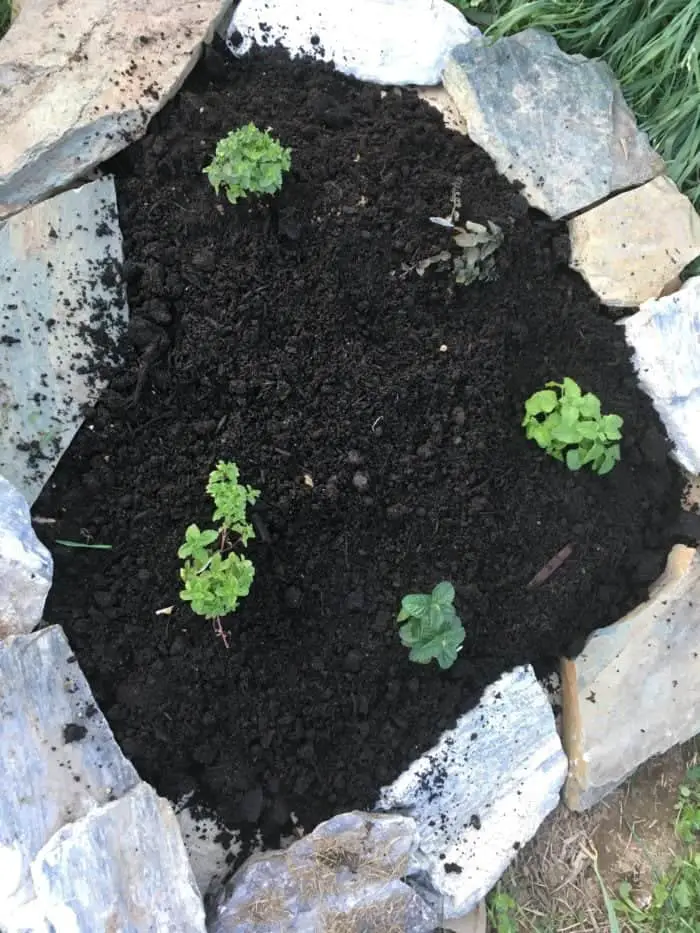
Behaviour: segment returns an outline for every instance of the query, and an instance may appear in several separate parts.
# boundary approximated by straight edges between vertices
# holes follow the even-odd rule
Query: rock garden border
[[[32,26],[40,1],[28,0],[0,46],[0,111],[10,141],[0,144],[0,269],[9,285],[6,309],[43,328],[33,342],[38,359],[29,374],[13,369],[7,342],[0,347],[3,371],[12,375],[0,384],[6,418],[0,429],[3,446],[37,432],[49,457],[20,470],[1,448],[0,504],[0,666],[4,683],[1,780],[8,790],[0,808],[0,926],[6,930],[205,930],[204,894],[212,876],[191,868],[173,809],[144,784],[119,750],[60,629],[39,627],[52,572],[51,558],[32,532],[29,506],[80,425],[82,405],[97,400],[102,383],[90,378],[66,386],[67,358],[58,358],[44,310],[90,282],[94,250],[119,262],[121,247],[111,179],[88,180],[93,169],[145,131],[149,118],[173,96],[218,28],[225,37],[270,43],[327,57],[357,77],[389,84],[443,84],[451,102],[435,86],[425,92],[493,158],[503,175],[521,183],[529,203],[556,219],[567,219],[572,243],[572,262],[605,304],[619,307],[643,388],[650,394],[674,444],[674,457],[692,474],[700,473],[700,279],[690,279],[679,289],[679,275],[700,253],[700,218],[667,177],[604,64],[561,54],[551,37],[531,30],[488,46],[448,4],[415,1],[415,21],[386,0],[355,1],[344,14],[309,0],[290,21],[283,4],[242,0],[231,19],[220,0],[202,0],[179,11],[166,4],[107,1],[76,28],[71,3],[49,5],[41,32]],[[548,697],[530,667],[506,673],[439,743],[381,793],[376,815],[346,815],[291,847],[295,858],[261,857],[240,872],[209,919],[209,931],[256,930],[326,913],[324,899],[294,896],[306,858],[316,867],[322,840],[348,833],[362,863],[382,855],[379,887],[368,877],[362,894],[386,913],[400,909],[416,931],[468,915],[560,799],[576,810],[596,804],[643,761],[700,731],[699,650],[700,557],[694,548],[678,545],[648,601],[616,624],[595,632],[577,659],[562,661],[561,740]],[[127,315],[122,284],[117,280],[103,283],[102,306],[115,338],[99,351],[115,360]],[[52,373],[37,414],[13,408],[20,379],[32,382],[40,371]],[[261,892],[281,887],[302,906],[298,919],[277,898],[257,925],[250,908]],[[89,316],[66,314],[72,360],[90,339]],[[479,748],[471,770],[457,764],[479,719]],[[71,250],[48,257],[39,230],[50,228]],[[63,271],[48,288],[39,268],[47,260]],[[438,794],[424,779],[438,770],[446,776]],[[359,28],[371,14],[376,29],[371,43]],[[564,101],[564,119],[552,119],[554,97]],[[345,890],[348,878],[339,871],[330,890]],[[87,897],[81,876],[101,879]],[[694,512],[688,511],[688,538],[697,537]],[[61,41],[50,54],[44,44],[56,35]],[[78,204],[83,222],[70,224]]]

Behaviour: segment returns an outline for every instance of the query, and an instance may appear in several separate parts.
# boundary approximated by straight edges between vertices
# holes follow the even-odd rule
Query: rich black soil
[[[566,229],[534,213],[472,142],[443,128],[440,116],[407,90],[382,90],[269,53],[224,68],[216,58],[205,62],[143,140],[116,162],[131,316],[129,357],[108,396],[88,418],[35,512],[59,520],[41,534],[111,544],[111,551],[54,549],[57,575],[46,617],[63,625],[123,748],[159,791],[175,796],[196,784],[228,819],[269,827],[283,824],[292,805],[307,824],[340,809],[371,804],[379,786],[391,780],[475,702],[481,687],[518,662],[546,663],[595,628],[611,622],[639,602],[663,565],[682,487],[649,401],[638,391],[622,333],[579,278],[568,271]],[[228,620],[230,650],[179,599],[177,548],[190,521],[207,525],[212,510],[204,491],[208,473],[218,459],[235,459],[245,481],[263,491],[255,516],[259,534],[248,550],[258,572],[251,594]],[[568,374],[626,420],[622,463],[607,477],[570,473],[525,440],[520,424],[522,404],[531,392]],[[251,119],[293,148],[293,169],[277,199],[232,206],[214,194],[202,172],[220,136]],[[426,590],[444,578],[454,582],[467,636],[461,658],[450,672],[411,664],[397,636],[396,612],[403,593]],[[496,281],[455,288],[447,271],[432,267],[422,278],[407,267],[449,246],[449,235],[427,219],[448,213],[457,178],[465,220],[497,222],[505,232]],[[544,585],[527,590],[530,579],[567,544],[574,554]]]

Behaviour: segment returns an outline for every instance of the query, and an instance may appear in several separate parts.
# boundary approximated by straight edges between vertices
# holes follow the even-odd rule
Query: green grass
[[[607,917],[607,933],[700,933],[700,854],[697,850],[700,839],[700,766],[689,770],[679,791],[675,832],[685,850],[668,871],[656,874],[650,904],[640,905],[635,901],[631,885],[623,882],[616,896],[608,890],[598,868],[598,860],[596,851],[587,851],[600,889]],[[524,930],[536,929],[538,933],[555,933],[547,920],[542,928],[525,922],[519,904],[500,884],[488,898],[488,916],[491,933],[520,933]]]
[[[687,773],[685,782],[681,787],[677,808],[676,835],[688,847],[684,857],[677,859],[671,870],[657,877],[652,893],[651,902],[648,906],[640,907],[632,896],[631,886],[627,883],[620,886],[617,899],[613,902],[616,913],[625,929],[638,933],[698,933],[700,929],[700,852],[696,851],[700,833],[700,768],[695,767]]]
[[[488,27],[489,35],[497,37],[514,33],[531,26],[541,27],[553,34],[565,51],[606,60],[620,82],[628,102],[659,153],[666,161],[670,175],[696,205],[700,205],[700,2],[695,0],[541,0],[452,0],[470,20],[483,27]]]
[[[9,28],[12,15],[12,0],[0,0],[0,38],[2,38]]]

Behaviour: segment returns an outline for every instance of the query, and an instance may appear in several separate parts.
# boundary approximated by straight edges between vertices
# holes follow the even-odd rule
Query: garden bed
[[[664,565],[679,507],[683,479],[667,457],[663,429],[637,383],[623,334],[580,278],[567,268],[567,230],[533,211],[473,142],[444,128],[441,116],[409,90],[382,90],[270,51],[229,65],[209,55],[144,138],[115,160],[131,317],[128,362],[79,433],[34,511],[58,523],[39,526],[44,539],[88,540],[112,546],[110,550],[53,549],[57,566],[46,618],[62,624],[125,753],[160,792],[176,798],[194,787],[228,821],[279,831],[293,808],[307,827],[338,810],[371,805],[379,789],[428,748],[502,671],[527,661],[545,669],[589,634],[640,603]],[[244,481],[263,491],[255,511],[258,534],[247,550],[257,569],[252,591],[229,620],[230,650],[180,600],[178,547],[190,522],[210,523],[206,477],[219,459],[237,461]],[[625,419],[622,461],[608,477],[570,472],[525,440],[520,423],[524,400],[547,381],[569,375]],[[292,148],[292,171],[273,201],[229,203],[215,195],[202,171],[222,135],[251,120]],[[426,590],[443,578],[453,581],[467,636],[459,661],[447,672],[410,663],[397,635],[396,614],[402,594]],[[449,270],[430,267],[421,278],[414,266],[450,245],[449,232],[428,221],[450,213],[455,185],[461,190],[462,220],[497,223],[505,234],[494,281],[456,287]],[[567,544],[572,555],[543,586],[527,589],[528,582]]]

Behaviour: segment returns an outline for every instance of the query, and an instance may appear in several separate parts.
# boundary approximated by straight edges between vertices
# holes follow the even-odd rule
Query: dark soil
[[[638,391],[622,332],[567,264],[566,231],[533,211],[472,142],[443,128],[440,116],[407,90],[381,90],[268,52],[226,67],[210,56],[153,126],[149,136],[116,162],[131,315],[129,360],[81,431],[35,511],[59,520],[40,533],[111,544],[112,551],[54,549],[57,572],[46,617],[62,624],[124,750],[159,791],[176,797],[195,784],[229,821],[270,828],[284,824],[293,806],[307,826],[339,809],[371,805],[379,786],[390,781],[477,700],[481,687],[518,662],[547,663],[593,629],[611,622],[642,600],[664,562],[680,500],[682,478],[666,458],[666,442],[648,400]],[[250,554],[257,568],[254,587],[236,615],[225,620],[230,650],[178,598],[178,546],[190,521],[208,525],[212,509],[204,491],[208,473],[219,458],[237,461],[244,481],[262,490]],[[523,400],[546,382],[569,374],[626,420],[622,463],[607,477],[570,473],[525,440],[520,425]],[[234,206],[215,196],[202,171],[221,135],[251,119],[293,148],[293,169],[277,199]],[[441,579],[453,580],[467,635],[461,658],[450,672],[411,664],[397,636],[396,612],[403,593],[427,590]],[[505,232],[496,281],[455,288],[447,270],[432,268],[422,277],[405,268],[449,246],[450,235],[427,219],[448,213],[458,177],[465,220],[497,222]],[[567,544],[574,553],[544,585],[527,590],[530,579]]]

